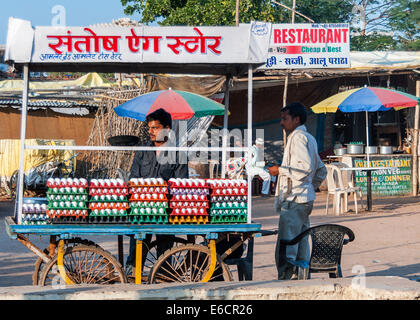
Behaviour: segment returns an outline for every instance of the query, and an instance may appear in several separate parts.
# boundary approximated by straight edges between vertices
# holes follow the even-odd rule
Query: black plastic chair
[[[296,245],[306,236],[310,235],[312,242],[311,254],[308,268],[302,267],[303,262],[297,260],[298,274],[298,280],[309,279],[311,273],[329,273],[329,278],[337,278],[342,277],[341,262],[341,256],[343,245],[347,244],[355,239],[353,231],[346,227],[334,224],[326,224],[312,227],[303,232],[291,240],[280,240],[280,244],[279,253],[281,258],[286,258],[286,249],[288,245]],[[348,238],[345,238],[346,234]]]

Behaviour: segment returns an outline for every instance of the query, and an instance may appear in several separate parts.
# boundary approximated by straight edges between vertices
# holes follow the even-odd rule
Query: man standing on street
[[[280,239],[291,240],[310,227],[309,217],[311,213],[316,195],[315,191],[326,177],[327,171],[325,166],[319,157],[317,145],[315,138],[307,132],[305,124],[307,116],[305,106],[297,101],[288,105],[281,110],[281,124],[288,136],[281,167],[273,166],[268,169],[273,176],[278,175],[278,179],[276,189],[275,208],[280,214],[275,257],[279,281],[296,278],[296,261],[309,261],[310,255],[308,236],[296,245],[287,247],[285,256],[280,256],[279,251]]]

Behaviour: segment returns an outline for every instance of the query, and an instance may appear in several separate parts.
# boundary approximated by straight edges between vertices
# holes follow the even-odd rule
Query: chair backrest
[[[339,183],[336,176],[336,167],[332,165],[328,164],[326,164],[327,172],[327,183],[328,191],[332,191],[336,190],[340,188]]]
[[[340,167],[331,163],[332,164],[325,165],[329,167],[327,167],[327,179],[331,180],[331,186],[333,187],[332,183],[334,183],[335,187],[335,189],[339,189],[342,190],[348,187],[348,184],[346,184],[344,179],[343,178],[343,174],[341,169],[340,171]],[[328,175],[330,175],[330,176],[328,179]]]
[[[348,170],[340,170],[343,184],[344,187],[353,187],[353,175],[352,171]],[[350,167],[346,164],[342,162],[334,162],[330,164],[340,169],[341,168],[348,168]]]
[[[324,269],[333,268],[340,264],[342,248],[345,241],[345,236],[348,235],[348,241],[346,238],[346,243],[354,240],[354,234],[351,229],[340,225],[329,224],[312,227],[313,228],[308,229],[311,236],[312,244],[310,263],[310,267],[316,269]]]

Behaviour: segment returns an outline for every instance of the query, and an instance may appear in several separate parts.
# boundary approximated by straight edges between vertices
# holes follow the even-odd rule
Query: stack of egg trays
[[[24,201],[22,208],[22,225],[45,225],[51,222],[47,213],[47,208],[48,204],[46,200],[42,201]]]
[[[48,207],[47,214],[50,218],[53,224],[81,224],[88,223],[87,216],[88,218],[88,194],[87,189],[88,187],[87,180],[82,178],[63,178],[61,179],[55,179],[54,182],[47,182],[48,189],[47,192]]]
[[[132,224],[168,224],[168,218],[167,211],[168,209],[168,200],[167,196],[168,192],[168,187],[167,182],[160,178],[149,178],[145,179],[141,178],[132,178],[129,182],[129,191],[130,195],[129,204],[130,209],[128,218],[128,222]]]
[[[210,223],[215,224],[224,224],[247,223],[247,180],[238,180],[218,179],[216,180],[208,180],[210,187]]]
[[[123,224],[127,223],[128,210],[129,208],[127,197],[129,193],[127,185],[122,179],[101,179],[97,180],[95,179],[90,181],[89,192],[90,197],[89,202],[89,207],[90,211],[89,216],[89,222],[96,224]]]
[[[169,182],[169,188],[171,196],[170,204],[171,212],[169,216],[169,222],[172,224],[207,224],[209,221],[209,217],[208,213],[209,203],[208,199],[209,191],[208,185],[201,179],[171,179]]]

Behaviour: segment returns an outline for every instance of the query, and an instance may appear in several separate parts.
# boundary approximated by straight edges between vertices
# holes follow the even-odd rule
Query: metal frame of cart
[[[171,61],[166,57],[155,59],[143,53],[143,62],[138,62],[139,58],[128,53],[129,58],[127,62],[86,63],[62,61],[44,62],[44,58],[55,58],[50,54],[44,56],[37,54],[42,48],[46,38],[54,38],[60,42],[47,45],[55,50],[67,39],[67,46],[71,45],[71,40],[82,38],[86,41],[93,39],[98,41],[107,38],[108,44],[121,38],[116,32],[125,29],[121,27],[110,30],[111,36],[99,36],[89,29],[92,35],[72,36],[63,29],[59,32],[57,28],[39,27],[32,30],[30,24],[26,21],[10,18],[5,60],[9,60],[17,67],[23,69],[24,88],[22,98],[22,112],[21,121],[19,178],[17,196],[17,208],[14,219],[7,217],[6,224],[10,237],[20,241],[38,256],[45,263],[49,262],[57,246],[56,238],[59,236],[57,258],[57,263],[60,274],[67,284],[73,284],[72,280],[67,276],[63,266],[63,257],[65,253],[65,241],[77,235],[118,235],[120,249],[122,249],[122,235],[133,235],[136,240],[136,270],[135,283],[141,283],[142,247],[145,234],[202,235],[209,241],[210,257],[210,266],[201,281],[207,282],[212,276],[217,262],[215,240],[231,233],[243,235],[242,242],[251,237],[261,234],[260,225],[252,223],[252,198],[250,177],[248,175],[248,216],[246,224],[224,225],[141,225],[137,226],[111,225],[63,225],[29,226],[20,225],[23,202],[23,181],[24,151],[29,149],[36,150],[54,149],[61,150],[120,151],[154,151],[158,150],[175,151],[195,151],[222,152],[222,176],[224,176],[224,162],[228,151],[248,152],[252,146],[252,91],[253,69],[265,62],[271,28],[271,24],[254,22],[249,25],[242,25],[238,27],[200,27],[202,31],[191,27],[173,27],[169,29],[161,28],[166,32],[177,30],[184,32],[194,30],[199,36],[190,36],[185,38],[203,41],[214,40],[213,46],[206,49],[215,49],[223,38],[227,38],[230,45],[243,46],[244,38],[247,42],[246,52],[238,53],[238,48],[232,48],[236,55],[241,54],[240,61],[234,62],[231,56],[219,63],[214,57],[212,63],[195,56],[182,62],[178,60]],[[225,97],[224,129],[227,129],[229,101],[229,79],[234,75],[248,72],[247,137],[247,148],[228,148],[226,130],[224,132],[222,148],[216,147],[116,147],[94,146],[29,146],[25,145],[30,70],[34,71],[125,72],[156,72],[211,74],[225,74],[227,79]],[[25,234],[50,235],[49,255],[34,245],[24,236]],[[131,41],[137,32],[144,32],[143,39],[163,38],[163,36],[153,38],[150,34],[144,35],[152,29],[143,26],[139,30],[131,28],[131,36],[125,37]],[[214,36],[216,30],[227,30],[223,37]],[[203,36],[203,29],[213,35],[208,37]],[[236,249],[241,244],[240,241],[227,251]],[[57,34],[47,36],[50,29]],[[68,29],[79,31],[82,29],[77,27]],[[21,35],[22,39],[17,40],[17,34]],[[177,41],[186,37],[177,36]]]

